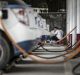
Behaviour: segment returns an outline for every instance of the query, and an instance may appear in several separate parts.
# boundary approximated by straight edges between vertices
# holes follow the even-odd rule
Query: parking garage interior
[[[53,43],[49,42],[52,41],[48,39],[43,41],[44,40],[37,38],[40,39],[36,42],[40,42],[37,44],[39,45],[35,44],[36,41],[34,41],[34,45],[36,45],[31,48],[29,53],[27,51],[26,53],[35,55],[35,56],[31,57],[32,56],[24,58],[23,57],[25,56],[20,55],[18,59],[12,64],[16,66],[14,66],[8,70],[7,71],[3,70],[0,71],[0,75],[80,75],[80,55],[80,49],[76,51],[74,47],[76,47],[77,42],[79,42],[78,44],[79,48],[80,48],[80,21],[79,23],[80,17],[80,5],[79,7],[80,1],[78,0],[14,0],[15,1],[9,0],[7,0],[6,1],[9,4],[13,5],[14,4],[18,5],[18,1],[19,1],[20,4],[23,5],[22,8],[26,3],[27,7],[27,10],[31,9],[31,11],[38,13],[38,15],[42,20],[46,22],[46,25],[49,25],[49,28],[47,29],[50,33],[54,28],[54,27],[58,27],[59,28],[64,32],[62,40],[56,44],[52,42]],[[51,61],[53,60],[50,60],[50,62],[51,64],[48,63],[49,61],[48,59],[50,58],[54,58],[58,56],[56,55],[64,55],[65,51],[67,52],[67,53],[71,51],[69,50],[75,50],[75,52],[71,55],[73,56],[76,52],[78,54],[74,56],[71,60],[67,60],[67,56],[69,55],[62,56],[63,61],[65,59],[66,59],[63,63],[59,62],[61,63],[53,64]],[[22,50],[26,47],[26,50],[29,46],[30,48],[32,44],[28,42],[30,45],[27,44],[27,46],[24,45],[20,43],[16,44],[11,39],[14,49],[20,48],[19,49],[23,48]],[[15,33],[19,33],[18,32],[18,31],[16,32],[17,28],[16,27],[18,26],[13,26],[15,27],[11,30],[12,33],[13,34],[9,33],[12,35],[14,34],[13,39],[15,40],[19,40],[22,41],[19,39],[15,39],[16,36]],[[32,35],[34,35],[33,38],[36,36],[40,36],[38,35],[41,33],[36,33],[34,31]],[[9,27],[6,24],[5,28],[3,25],[4,31],[6,30],[7,34],[9,35],[7,30],[5,29]],[[35,25],[34,26],[35,27],[31,26],[32,27],[30,28],[34,30],[37,29]],[[28,20],[27,22],[28,22],[34,21],[33,18],[30,17],[31,21]],[[34,22],[31,23],[33,24],[29,23],[28,24],[29,27],[29,24],[33,25],[34,23]],[[21,32],[23,35],[20,37],[27,34]],[[36,56],[40,57],[40,58],[36,58],[34,57]],[[4,0],[0,0],[0,2],[5,1]],[[30,36],[29,39],[32,38],[32,36]],[[4,23],[8,24],[7,21]],[[55,62],[57,59],[54,59]],[[37,14],[31,13],[35,15]],[[36,21],[35,23],[35,24],[38,22]],[[13,33],[12,31],[14,30],[15,30]],[[34,33],[37,34],[35,36]],[[58,59],[58,60],[62,60],[60,59],[62,58]],[[37,17],[34,18],[36,20],[36,19]],[[23,31],[26,30],[25,28]],[[44,30],[42,33],[45,32]],[[42,24],[45,25],[45,23]],[[31,31],[30,35],[32,33]],[[67,37],[66,38],[66,39],[63,38]],[[24,59],[20,60],[22,58]],[[16,7],[18,8],[17,5]],[[12,6],[12,8],[11,11],[13,8]],[[29,11],[28,14],[30,13]],[[23,40],[22,43],[24,42]],[[44,58],[44,59],[41,59],[42,58]],[[0,10],[2,10],[1,8]],[[37,32],[39,31],[35,31]],[[0,48],[1,50],[1,46]],[[14,11],[15,13],[15,10]],[[24,53],[23,51],[22,52]],[[56,52],[57,51],[59,52]],[[45,61],[47,62],[44,62]]]

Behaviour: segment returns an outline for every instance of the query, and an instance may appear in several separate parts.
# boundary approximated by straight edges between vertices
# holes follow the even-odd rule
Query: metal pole
[[[79,34],[80,36],[80,0],[77,0],[77,34]]]
[[[67,32],[68,34],[70,30],[71,31],[76,25],[77,27],[77,0],[67,0]],[[72,35],[72,45],[75,44],[76,40],[76,29],[71,33]]]

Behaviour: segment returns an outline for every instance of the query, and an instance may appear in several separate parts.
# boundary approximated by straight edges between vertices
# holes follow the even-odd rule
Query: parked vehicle
[[[43,28],[41,28],[37,25],[39,25],[38,21],[36,24],[36,19],[34,18],[38,17],[38,14],[37,13],[33,11],[31,7],[27,7],[27,8],[22,5],[18,4],[19,3],[15,4],[16,3],[10,4],[9,0],[8,3],[8,4],[5,8],[1,9],[0,10],[0,17],[2,17],[2,19],[3,23],[11,36],[19,46],[20,46],[27,52],[31,51],[31,50],[36,44],[37,43],[33,43],[37,41],[37,39],[41,39],[41,36],[45,34],[46,30]],[[7,65],[13,58],[20,55],[20,53],[17,48],[16,48],[8,37],[5,33],[4,29],[1,25],[1,21],[0,23],[0,69],[4,69]],[[21,15],[21,14],[23,14],[22,18]],[[32,10],[27,10],[30,9]]]

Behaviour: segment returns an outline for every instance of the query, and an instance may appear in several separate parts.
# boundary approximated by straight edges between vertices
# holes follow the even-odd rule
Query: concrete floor
[[[67,63],[63,64],[56,64],[52,65],[48,64],[49,65],[45,64],[47,65],[43,64],[34,64],[20,65],[16,65],[16,67],[12,69],[10,73],[5,73],[2,75],[72,75],[71,71],[71,67],[70,63]]]
[[[20,64],[16,65],[16,67],[12,69],[11,70],[9,73],[5,73],[2,75],[73,75],[72,72],[72,66],[75,64],[70,62],[72,61],[70,61],[65,63],[59,64],[31,64],[33,63],[29,64],[31,63],[27,64],[22,64],[18,65]],[[56,50],[54,49],[60,50],[64,50],[64,47],[61,47],[60,49],[60,46],[59,49],[57,49],[59,47],[56,48],[57,47],[52,48],[54,47],[50,47],[51,50]],[[57,55],[61,53],[59,53],[55,54],[57,53],[55,53],[51,55]],[[50,48],[48,46],[46,47]],[[48,53],[49,57],[51,54],[49,55]],[[40,54],[42,55],[41,52]],[[31,59],[26,59],[29,60]],[[46,54],[45,53],[45,55],[46,55]],[[78,60],[79,60],[79,59],[78,58]]]

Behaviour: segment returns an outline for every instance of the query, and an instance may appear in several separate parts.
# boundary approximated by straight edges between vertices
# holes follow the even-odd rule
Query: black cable
[[[43,50],[45,50],[44,53],[45,51],[48,52],[63,52],[65,50],[61,51],[50,51],[42,46],[43,45],[39,45],[39,46],[33,49],[33,50],[31,51],[36,52],[37,49],[37,52],[44,52],[43,51],[39,51],[39,49],[41,46]],[[66,49],[67,50],[69,48],[71,48],[71,46]]]
[[[61,56],[65,57],[65,55],[69,54],[75,51],[76,50],[72,50],[68,53],[63,54],[53,57],[44,57],[36,55],[38,57],[46,59],[51,59],[61,57]]]
[[[42,46],[44,46],[45,45],[41,45],[33,50],[35,53],[35,50],[41,47],[44,49],[42,50],[45,50],[47,52],[63,52],[67,51],[67,50],[72,48],[73,47],[74,47],[77,42],[75,44],[70,46],[66,49],[61,51],[50,51]],[[38,51],[36,52],[40,52],[42,51]]]
[[[68,50],[70,47],[71,49],[71,46],[66,49],[61,51],[50,51],[50,50],[43,47],[42,48],[47,52],[64,52]]]
[[[72,50],[68,53],[63,54],[53,57],[44,57],[36,55],[41,58],[48,59],[57,58],[62,56],[65,57],[65,55],[69,54],[75,51],[76,50]],[[73,44],[71,48],[73,48],[77,43],[77,41],[74,45]]]
[[[42,45],[37,45],[39,46],[31,50],[34,52],[39,49]]]
[[[80,62],[72,69],[72,73],[75,75],[80,75],[80,73],[76,73],[76,69],[80,67]]]
[[[64,50],[60,51],[50,51],[42,46],[43,49],[48,52],[63,52],[68,51],[66,50],[73,48],[71,47],[75,46],[76,42],[73,46],[71,46]]]
[[[72,45],[69,45],[71,46],[66,49],[67,50],[59,51],[50,51],[42,46],[44,46],[44,43],[43,45],[40,41],[38,44],[38,47],[35,48],[30,51],[37,52],[35,51],[38,50],[41,46],[42,48],[42,49],[48,52],[62,52],[66,51],[71,48],[72,48]],[[42,51],[37,51],[38,52],[44,52]],[[76,43],[73,45],[74,46]]]
[[[60,51],[50,51],[42,46],[41,46],[45,51],[50,52],[63,52],[67,51],[67,50],[72,48],[74,45],[75,47],[75,45],[77,42],[73,45],[70,45],[67,49]]]

